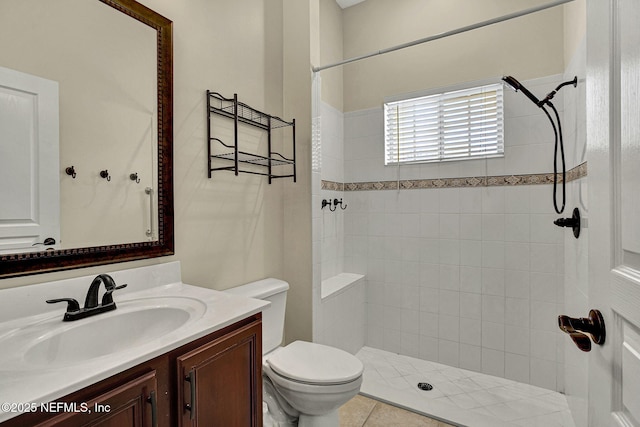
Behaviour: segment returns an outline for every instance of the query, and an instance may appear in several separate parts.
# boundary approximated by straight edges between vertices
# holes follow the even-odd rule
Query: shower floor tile
[[[575,427],[564,395],[553,391],[505,379],[393,353],[364,346],[356,355],[363,363],[365,368],[361,393],[382,401],[461,426],[476,427],[500,427],[504,426],[529,427]],[[433,390],[423,391],[416,386],[420,382],[427,382],[433,386]]]

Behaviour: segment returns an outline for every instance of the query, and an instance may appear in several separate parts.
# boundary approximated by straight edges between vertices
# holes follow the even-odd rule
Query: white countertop
[[[0,393],[0,403],[46,403],[57,399],[163,354],[261,311],[268,306],[268,302],[234,295],[218,291],[188,285],[181,282],[165,283],[157,275],[158,269],[153,266],[110,273],[118,285],[128,282],[128,287],[114,293],[114,302],[122,307],[133,304],[138,299],[175,297],[197,299],[206,305],[205,311],[175,330],[125,350],[67,366],[52,367],[48,366],[31,366],[27,363],[20,364],[21,351],[3,346],[2,341],[23,327],[36,322],[46,322],[58,317],[61,321],[66,308],[65,304],[50,305],[42,304],[46,298],[75,297],[81,287],[85,294],[93,277],[74,279],[0,291]],[[0,409],[0,422],[21,414]],[[20,311],[20,305],[29,304],[41,310],[31,308]],[[176,279],[175,271],[165,276],[172,280]],[[179,263],[169,263],[174,270],[177,266],[179,278]],[[93,317],[117,314],[117,310]],[[27,316],[16,316],[16,314],[26,312]],[[64,323],[71,324],[93,318]],[[102,286],[100,296],[105,291]],[[160,269],[167,268],[165,263]],[[144,280],[151,277],[155,280]],[[82,306],[83,297],[79,301]]]

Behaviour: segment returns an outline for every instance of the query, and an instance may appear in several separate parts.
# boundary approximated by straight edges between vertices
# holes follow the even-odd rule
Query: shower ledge
[[[324,300],[334,295],[336,295],[345,291],[365,278],[365,276],[361,274],[349,273],[340,273],[322,281],[321,286],[321,299]]]

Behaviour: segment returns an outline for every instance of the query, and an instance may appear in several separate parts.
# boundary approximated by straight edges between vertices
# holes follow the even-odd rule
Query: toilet
[[[287,293],[289,284],[281,280],[270,278],[226,290],[226,292],[247,297],[270,301],[271,305],[262,313],[263,335],[263,402],[265,426],[335,427],[339,425],[338,408],[358,393],[362,382],[363,365],[361,361],[348,352],[328,346],[304,341],[296,341],[283,347],[282,344]]]

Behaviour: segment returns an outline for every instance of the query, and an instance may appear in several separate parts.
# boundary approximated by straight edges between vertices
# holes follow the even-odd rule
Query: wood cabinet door
[[[156,372],[152,371],[133,380],[110,390],[92,399],[83,400],[80,398],[69,407],[62,409],[66,411],[39,424],[35,427],[53,426],[60,427],[155,427],[157,414],[156,399],[157,393]]]
[[[262,365],[261,321],[256,321],[177,358],[178,382],[178,400],[181,412],[179,418],[181,427],[212,427],[216,426],[233,427],[260,427],[262,423]]]

